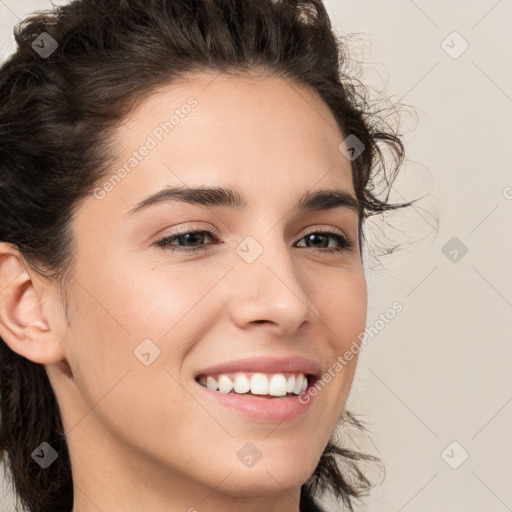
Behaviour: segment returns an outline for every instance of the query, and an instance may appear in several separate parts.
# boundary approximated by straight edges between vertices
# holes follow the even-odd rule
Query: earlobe
[[[0,245],[0,336],[14,352],[36,363],[49,364],[58,361],[63,358],[59,342],[43,314],[42,304],[40,298],[18,250],[3,241]]]

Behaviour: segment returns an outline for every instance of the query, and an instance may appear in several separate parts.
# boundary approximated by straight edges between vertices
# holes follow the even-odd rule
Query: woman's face
[[[198,507],[207,492],[197,493],[200,488],[215,489],[210,502],[220,495],[261,496],[292,490],[292,496],[313,471],[345,405],[354,375],[357,355],[338,372],[332,369],[365,328],[367,299],[365,278],[358,246],[358,211],[344,204],[299,209],[302,197],[320,190],[340,190],[355,198],[350,161],[338,150],[343,138],[328,108],[315,93],[277,78],[238,78],[200,74],[192,81],[159,90],[126,120],[116,135],[119,158],[111,173],[81,207],[71,223],[77,240],[70,323],[62,344],[71,373],[61,371],[65,364],[47,366],[63,415],[76,482],[86,494],[105,488],[105,482],[130,476],[136,489],[172,490],[173,496],[190,493],[183,506]],[[305,407],[297,397],[257,395],[264,391],[266,379],[257,373],[269,374],[272,393],[282,393],[283,386],[296,387],[300,372],[320,377],[331,368],[331,378]],[[228,204],[219,193],[201,194],[208,204],[195,204],[191,189],[210,187],[230,189],[245,206]],[[255,394],[238,394],[206,389],[199,381],[230,383],[220,374],[237,381],[239,391],[248,383]],[[172,187],[186,193],[190,202],[170,198],[134,209],[149,197]],[[135,489],[115,488],[120,498]],[[338,234],[353,242],[347,248]],[[156,245],[166,237],[167,246]]]

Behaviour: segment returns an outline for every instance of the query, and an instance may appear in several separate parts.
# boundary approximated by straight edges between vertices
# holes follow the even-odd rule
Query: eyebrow
[[[196,205],[219,207],[228,207],[240,211],[246,208],[248,201],[246,197],[236,190],[223,187],[196,187],[192,188],[168,187],[142,200],[126,214],[133,215],[157,204],[173,202],[183,202]],[[301,212],[328,210],[343,207],[362,214],[362,208],[360,202],[347,191],[339,189],[319,189],[312,191],[308,191],[304,193],[294,207],[294,211]]]

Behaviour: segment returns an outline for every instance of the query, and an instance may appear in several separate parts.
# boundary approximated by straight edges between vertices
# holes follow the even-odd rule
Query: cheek
[[[192,408],[179,382],[178,367],[186,354],[187,346],[179,343],[180,334],[177,338],[173,329],[166,338],[165,333],[182,318],[178,326],[186,324],[187,301],[179,295],[180,287],[167,287],[160,283],[154,294],[144,293],[144,289],[151,288],[154,284],[132,279],[116,288],[121,281],[117,276],[109,282],[110,287],[99,290],[88,283],[88,293],[81,289],[77,294],[77,307],[72,316],[69,343],[70,364],[74,373],[76,387],[81,396],[73,405],[71,424],[80,424],[80,429],[96,429],[95,420],[125,442],[133,444],[142,443],[157,451],[161,449],[159,443],[166,432],[180,432],[183,411],[194,410],[194,414],[199,414],[198,407]],[[152,418],[153,429],[159,435],[147,436],[148,418]]]
[[[165,346],[171,336],[180,339],[180,333],[189,336],[193,334],[190,330],[190,323],[200,328],[209,311],[216,311],[218,300],[213,300],[216,295],[214,288],[216,284],[229,269],[222,265],[202,266],[196,265],[179,266],[165,265],[159,265],[146,268],[134,276],[117,276],[114,282],[129,282],[129,286],[125,286],[117,294],[136,298],[136,300],[130,299],[125,309],[120,314],[128,325],[141,336],[148,338],[150,333],[156,338],[161,339]]]
[[[330,279],[323,280],[324,285],[322,289],[317,290],[318,298],[317,302],[320,318],[330,333],[335,335],[335,343],[337,351],[342,351],[354,341],[358,341],[359,334],[364,331],[367,312],[367,285],[363,270],[346,269],[337,277],[332,275]]]
[[[80,382],[81,391],[89,403],[94,404],[110,389],[115,386],[112,394],[118,397],[119,403],[113,403],[110,415],[119,406],[126,407],[130,401],[136,407],[147,409],[147,414],[154,413],[153,404],[158,411],[160,400],[152,404],[154,393],[165,395],[166,408],[174,408],[173,401],[181,395],[178,383],[182,364],[191,348],[204,337],[219,318],[219,298],[213,288],[227,271],[223,268],[196,270],[192,266],[180,269],[162,265],[149,267],[139,272],[130,272],[130,264],[113,266],[108,282],[92,275],[86,280],[89,294],[79,287],[77,301],[79,306],[74,314],[72,332],[74,358],[87,376],[86,382]],[[116,413],[123,417],[123,410]]]
[[[319,323],[328,341],[328,348],[325,352],[325,358],[326,370],[317,385],[318,393],[326,403],[337,404],[342,408],[349,393],[354,377],[361,341],[361,335],[364,331],[366,325],[367,305],[367,287],[364,272],[356,268],[338,270],[330,279],[324,278],[316,280],[317,285],[315,289],[316,298],[315,302]],[[322,418],[329,427],[337,413],[334,409],[326,408]]]

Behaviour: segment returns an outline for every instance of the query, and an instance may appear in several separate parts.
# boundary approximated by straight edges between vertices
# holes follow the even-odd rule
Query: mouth
[[[233,394],[272,399],[279,399],[296,397],[303,393],[315,383],[319,378],[312,374],[301,372],[283,372],[277,373],[245,372],[239,371],[239,372],[200,374],[195,377],[196,382],[208,390],[224,394]]]
[[[305,421],[306,414],[315,399],[316,394],[308,392],[318,379],[315,375],[307,373],[284,373],[272,374],[244,372],[237,372],[233,374],[200,374],[195,378],[199,393],[205,401],[215,407],[221,407],[224,411],[227,410],[237,418],[244,417],[252,422],[280,424],[294,420],[299,421]]]
[[[221,415],[228,411],[236,418],[244,417],[252,421],[278,423],[307,418],[307,413],[318,393],[308,393],[322,375],[321,365],[313,359],[308,359],[298,355],[286,357],[273,357],[257,356],[224,362],[197,371],[194,376],[198,391],[206,403],[222,409]]]

